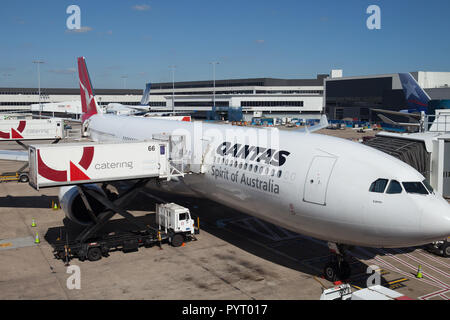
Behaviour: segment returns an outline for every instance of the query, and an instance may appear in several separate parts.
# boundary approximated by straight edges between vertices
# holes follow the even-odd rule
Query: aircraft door
[[[337,159],[332,157],[317,156],[314,157],[309,169],[308,172],[305,183],[303,198],[303,201],[317,204],[322,205],[326,205],[326,196],[328,185],[329,180],[335,163]]]

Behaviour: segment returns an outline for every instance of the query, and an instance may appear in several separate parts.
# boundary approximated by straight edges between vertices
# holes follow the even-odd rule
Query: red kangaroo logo
[[[38,160],[38,174],[47,179],[52,181],[59,182],[63,182],[68,181],[67,170],[56,170],[49,167],[44,163],[41,157],[40,151],[39,149],[37,154]],[[83,147],[83,154],[81,159],[77,164],[86,170],[87,170],[91,164],[93,159],[94,153],[94,147]],[[70,168],[70,181],[91,180],[85,173],[83,173],[71,160],[69,164]]]
[[[12,128],[10,129],[11,133],[7,132],[4,132],[0,131],[0,138],[5,139],[23,139],[23,136],[19,133],[22,133],[24,130],[26,125],[26,121],[25,120],[21,120],[16,130]]]

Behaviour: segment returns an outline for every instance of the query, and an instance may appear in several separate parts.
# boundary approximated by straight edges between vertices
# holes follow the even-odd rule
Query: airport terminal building
[[[323,106],[323,81],[329,75],[319,75],[314,79],[278,79],[268,78],[217,80],[214,85],[213,81],[196,81],[168,83],[152,83],[150,95],[149,107],[153,111],[166,111],[193,112],[194,117],[205,118],[207,112],[212,110],[214,98],[217,109],[225,111],[229,108],[241,108],[245,119],[250,119],[255,116],[282,117],[298,116],[301,114],[303,118],[316,117],[321,113]],[[31,111],[31,105],[39,103],[38,88],[0,88],[0,112]],[[120,103],[126,105],[139,105],[143,93],[143,89],[94,89],[98,104],[102,106],[112,103]],[[71,101],[79,101],[79,88],[41,88],[41,103],[57,103]],[[64,108],[63,103],[60,108]]]
[[[280,117],[300,116],[304,118],[316,117],[322,112],[323,104],[323,81],[329,75],[318,75],[316,79],[284,79],[264,78],[221,80],[215,81],[215,87],[213,81],[197,81],[166,83],[153,83],[151,89],[150,107],[154,110],[196,111],[200,116],[211,110],[215,98],[215,106],[221,110],[242,108],[244,119],[248,120],[255,116]]]
[[[325,79],[324,90],[324,102],[325,111],[329,119],[341,120],[350,118],[365,121],[378,121],[376,113],[371,110],[375,108],[397,111],[407,109],[407,105],[399,77],[398,73],[390,74],[351,77],[329,78]],[[450,72],[421,72],[411,72],[411,74],[432,99],[440,100],[445,99],[450,99]]]

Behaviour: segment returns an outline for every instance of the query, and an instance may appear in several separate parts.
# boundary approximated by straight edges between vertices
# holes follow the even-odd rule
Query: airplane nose
[[[422,217],[421,225],[424,236],[432,242],[442,240],[450,235],[450,205],[444,200],[442,201],[437,201],[432,207],[427,209]]]

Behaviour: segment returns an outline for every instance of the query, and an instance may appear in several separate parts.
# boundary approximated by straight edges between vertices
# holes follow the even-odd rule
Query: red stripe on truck
[[[93,159],[94,153],[94,147],[90,146],[92,147],[84,147],[83,152],[82,158],[78,164],[86,170],[88,169]]]
[[[52,181],[61,182],[67,181],[67,172],[66,170],[62,171],[58,170],[55,170],[47,166],[43,161],[40,154],[40,150],[39,149],[37,153],[38,167],[38,174],[47,179]]]

